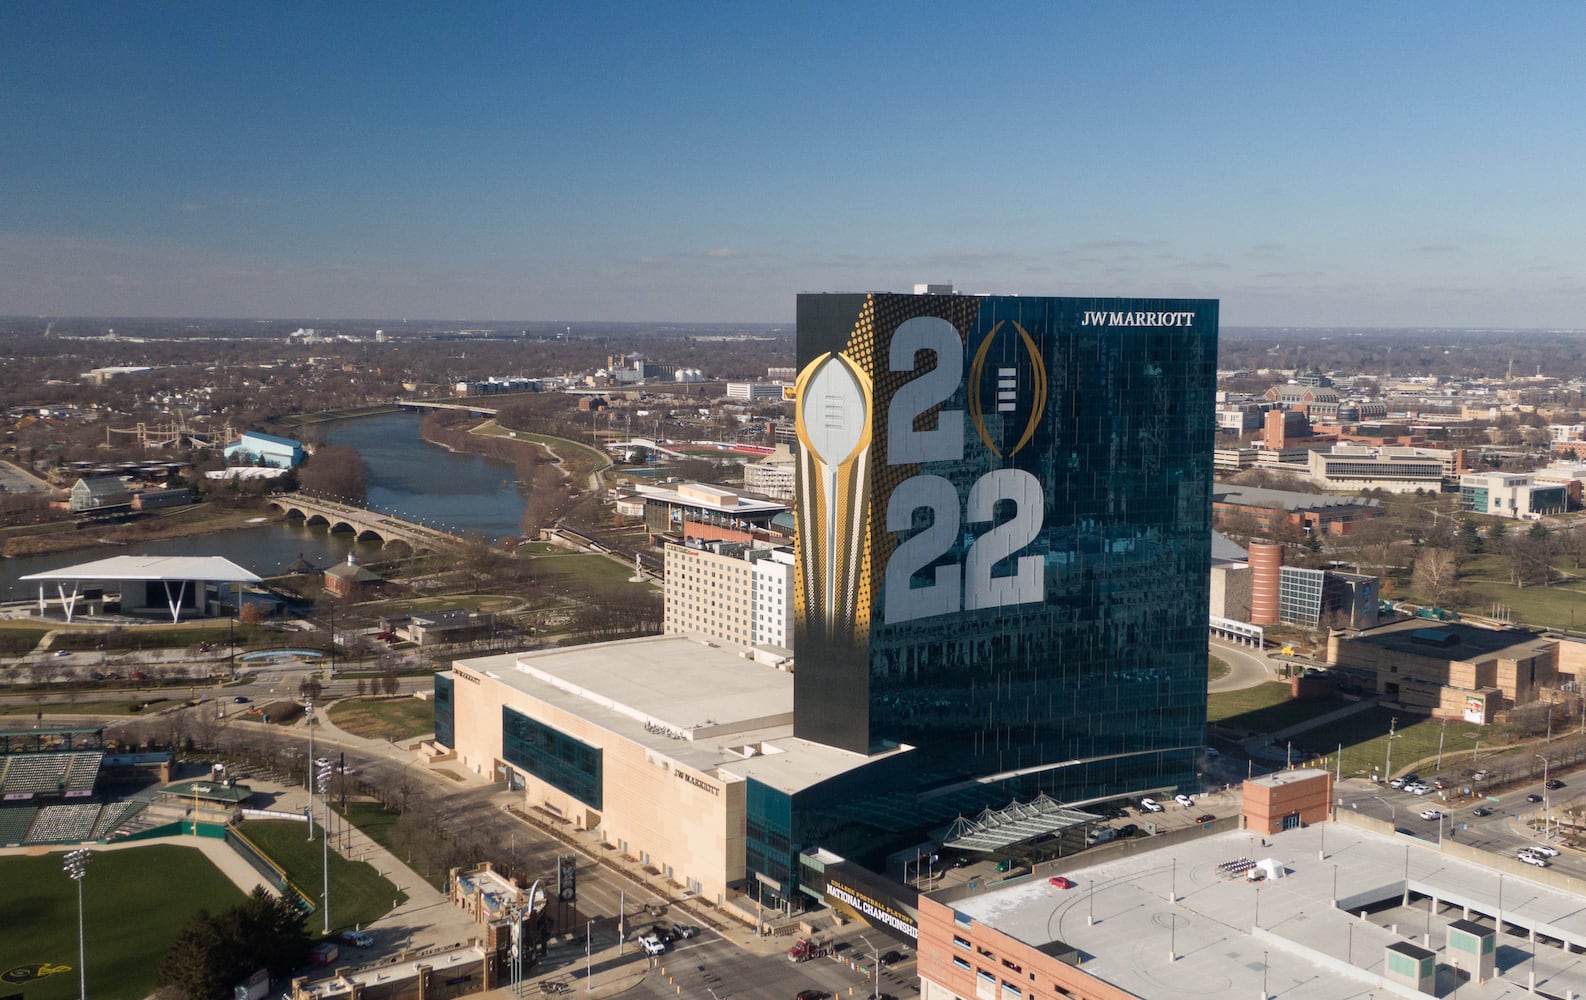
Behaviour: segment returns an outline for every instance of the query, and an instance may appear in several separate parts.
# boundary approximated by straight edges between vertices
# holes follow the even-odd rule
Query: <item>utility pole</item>
[[[1392,741],[1397,738],[1396,729],[1397,717],[1392,717],[1390,721],[1390,729],[1387,739],[1387,745],[1384,772],[1384,780],[1392,780],[1391,760]]]

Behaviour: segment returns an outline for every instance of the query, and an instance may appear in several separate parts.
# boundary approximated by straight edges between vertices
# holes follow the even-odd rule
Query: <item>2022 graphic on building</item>
[[[1101,568],[1086,556],[1093,549],[1175,545],[1208,528],[1208,515],[1195,509],[1209,487],[1210,402],[1217,324],[1216,301],[1053,298],[861,293],[800,295],[797,399],[799,568],[796,585],[799,726],[811,737],[859,751],[911,737],[908,723],[877,721],[874,702],[883,689],[932,687],[944,698],[953,663],[960,679],[978,669],[971,643],[1000,629],[1059,627],[1038,621],[1054,607],[1087,599],[1069,577]],[[1036,679],[1040,644],[1026,643],[1002,666]],[[1159,587],[1173,576],[1164,564],[1150,583]],[[806,703],[825,706],[805,720]]]

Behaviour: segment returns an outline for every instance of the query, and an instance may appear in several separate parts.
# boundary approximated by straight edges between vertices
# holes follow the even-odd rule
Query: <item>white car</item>
[[[658,956],[664,953],[666,949],[665,945],[655,934],[650,934],[639,938],[639,944],[646,954],[650,956]]]
[[[1541,856],[1550,858],[1559,856],[1560,852],[1555,848],[1549,845],[1543,844],[1534,844],[1526,848],[1532,853]]]
[[[1517,859],[1525,863],[1538,867],[1546,868],[1550,866],[1550,862],[1544,857],[1522,848],[1516,855]]]
[[[1439,820],[1444,814],[1440,811],[1436,809],[1428,809],[1420,812],[1420,817],[1425,820]]]
[[[1406,786],[1409,791],[1418,796],[1425,795],[1431,791],[1430,787],[1424,784],[1417,784],[1413,786]]]
[[[1399,777],[1395,777],[1389,781],[1390,787],[1394,789],[1400,789],[1404,787],[1405,783],[1403,778]]]
[[[1192,797],[1186,794],[1181,793],[1176,795],[1175,796],[1175,801],[1180,805],[1187,808],[1193,805],[1194,801]]]
[[[1143,810],[1151,813],[1162,812],[1164,807],[1151,798],[1147,797],[1139,800],[1139,807]]]

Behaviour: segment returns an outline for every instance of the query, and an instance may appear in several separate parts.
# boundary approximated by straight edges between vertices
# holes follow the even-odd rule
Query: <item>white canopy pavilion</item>
[[[23,581],[39,583],[39,612],[47,612],[46,585],[53,583],[65,619],[70,624],[79,601],[84,598],[85,584],[119,583],[123,613],[147,612],[164,608],[177,623],[185,611],[208,617],[213,602],[218,602],[224,594],[224,585],[230,584],[234,606],[239,584],[257,584],[261,578],[225,558],[212,556],[118,556],[19,578]]]

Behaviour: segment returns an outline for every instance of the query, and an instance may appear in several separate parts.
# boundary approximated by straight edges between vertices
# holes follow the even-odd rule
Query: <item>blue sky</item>
[[[799,290],[909,289],[915,281],[945,281],[971,292],[1217,297],[1225,325],[1586,327],[1586,4],[797,3],[96,3],[8,0],[0,19],[0,314],[385,317],[788,322]]]

